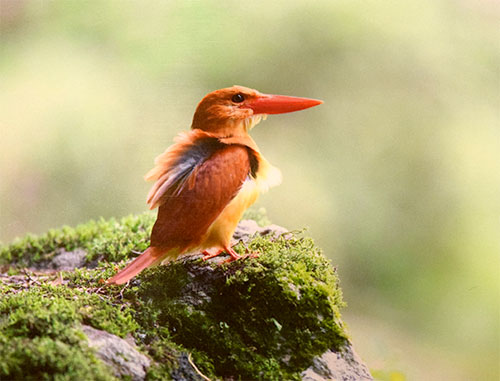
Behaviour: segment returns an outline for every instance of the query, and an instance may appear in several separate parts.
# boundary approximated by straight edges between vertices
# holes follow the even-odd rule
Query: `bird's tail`
[[[153,265],[157,264],[162,261],[163,258],[168,250],[168,249],[156,247],[148,247],[140,256],[135,259],[124,268],[112,277],[105,282],[108,284],[117,284],[117,285],[125,283],[146,268]]]

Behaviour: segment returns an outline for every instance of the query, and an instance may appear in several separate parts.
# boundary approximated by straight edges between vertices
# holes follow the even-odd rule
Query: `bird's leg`
[[[227,247],[227,245],[224,249],[231,257],[227,260],[224,262],[231,262],[235,260],[241,259],[242,257],[238,254],[235,251],[235,250],[230,247]]]
[[[219,249],[213,253],[208,252],[210,251],[205,250],[201,253],[204,255],[202,259],[202,260],[206,261],[207,260],[215,257],[221,254],[224,251],[221,249]]]

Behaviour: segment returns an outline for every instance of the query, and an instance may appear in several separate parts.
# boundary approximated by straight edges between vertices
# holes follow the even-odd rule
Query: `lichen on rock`
[[[0,379],[16,379],[27,374],[34,379],[113,379],[125,377],[136,379],[255,379],[303,379],[325,353],[340,353],[351,347],[339,314],[343,303],[335,269],[309,238],[277,228],[263,228],[253,222],[243,223],[235,236],[235,250],[243,255],[252,254],[242,260],[222,265],[220,257],[204,262],[199,254],[185,256],[166,265],[148,269],[124,286],[104,286],[103,280],[115,273],[118,266],[124,266],[126,259],[147,248],[147,236],[154,220],[150,213],[117,220],[92,222],[77,227],[51,231],[39,237],[29,236],[0,249],[0,263],[6,271],[0,279]],[[130,344],[130,351],[115,362],[103,361],[104,352],[96,346],[96,332],[114,340],[106,356],[110,357],[123,338]],[[77,267],[56,273],[43,271],[43,265],[57,263],[57,255],[77,252],[81,261],[75,261]],[[135,359],[133,364],[123,359],[129,355]],[[262,222],[266,218],[258,215],[253,218]]]

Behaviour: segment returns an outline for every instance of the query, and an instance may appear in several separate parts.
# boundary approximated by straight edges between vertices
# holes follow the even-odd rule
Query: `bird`
[[[324,103],[316,99],[266,94],[250,88],[235,85],[208,93],[199,103],[194,114],[190,130],[179,134],[169,148],[156,158],[154,167],[145,176],[146,181],[155,181],[147,197],[147,203],[150,209],[158,208],[157,219],[152,229],[149,247],[123,269],[107,280],[107,284],[124,284],[148,267],[173,260],[181,255],[198,250],[202,252],[204,261],[226,252],[230,257],[227,262],[242,258],[231,246],[231,238],[245,210],[256,201],[258,195],[281,183],[281,172],[267,161],[248,132],[270,114],[282,114],[306,109]]]

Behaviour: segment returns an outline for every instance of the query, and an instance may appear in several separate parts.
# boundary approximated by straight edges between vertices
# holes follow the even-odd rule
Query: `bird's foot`
[[[243,257],[238,254],[237,254],[235,250],[230,247],[225,247],[224,250],[220,249],[216,251],[211,253],[210,251],[206,250],[202,252],[204,255],[203,260],[207,260],[215,257],[219,255],[224,252],[225,252],[230,255],[230,258],[229,258],[221,263],[225,263],[234,262],[232,261],[238,260],[242,258]]]
[[[230,258],[229,258],[222,263],[229,263],[242,258],[243,257],[238,254],[237,254],[235,250],[230,247],[225,247],[225,251],[230,255]]]
[[[245,260],[249,258],[255,258],[259,257],[260,253],[256,252],[253,252],[242,255],[239,255],[231,249],[232,251],[232,253],[228,253],[232,256],[225,261],[222,263],[228,263],[232,262],[236,260]]]
[[[249,253],[242,256],[238,254],[235,250],[230,247],[226,247],[224,250],[220,249],[217,250],[213,252],[208,251],[210,250],[205,250],[201,253],[204,255],[202,258],[203,261],[216,257],[225,252],[230,255],[230,257],[221,263],[228,263],[232,262],[236,260],[251,258],[255,258],[259,256],[259,253],[255,252]]]
[[[209,252],[208,250],[204,250],[202,253],[204,256],[202,258],[203,261],[205,261],[212,258],[219,256],[223,251],[222,249],[219,249],[213,253]]]

